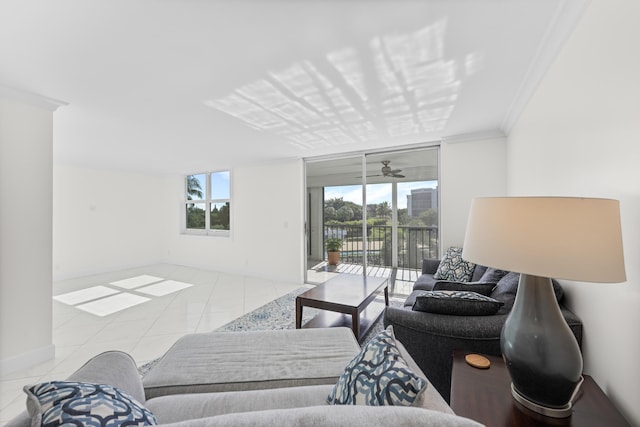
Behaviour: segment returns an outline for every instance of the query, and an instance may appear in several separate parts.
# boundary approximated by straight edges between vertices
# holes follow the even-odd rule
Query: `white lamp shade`
[[[468,220],[462,256],[466,260],[486,266],[543,277],[590,282],[621,282],[626,281],[619,210],[619,201],[608,199],[557,197],[497,197],[493,198],[477,198],[473,200]]]

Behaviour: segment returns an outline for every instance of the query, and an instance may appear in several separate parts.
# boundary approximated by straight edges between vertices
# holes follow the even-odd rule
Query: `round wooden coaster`
[[[465,360],[470,366],[481,369],[487,369],[490,367],[491,363],[487,358],[481,355],[477,354],[469,354],[465,356]]]

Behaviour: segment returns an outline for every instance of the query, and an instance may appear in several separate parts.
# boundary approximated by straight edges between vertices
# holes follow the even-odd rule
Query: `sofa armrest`
[[[422,274],[435,274],[440,263],[440,260],[436,259],[423,259],[422,270]]]
[[[485,316],[460,316],[430,313],[410,310],[410,307],[388,307],[384,311],[384,327],[392,325],[397,339],[403,344],[410,355],[447,402],[449,403],[452,360],[452,351],[458,349],[469,352],[501,356],[500,335],[508,313]],[[577,340],[579,347],[582,343],[582,321],[561,303],[560,308],[565,319]]]
[[[87,382],[104,384],[108,384],[118,388],[128,393],[141,404],[145,404],[145,394],[135,361],[129,354],[119,351],[106,351],[92,358],[76,371],[67,378],[68,381]],[[7,422],[6,427],[29,427],[31,424],[31,420],[26,410]]]
[[[385,327],[392,325],[396,337],[406,348],[409,353],[431,382],[447,402],[449,402],[452,359],[452,350],[459,349],[472,352],[494,355],[500,355],[500,334],[507,315],[477,316],[458,316],[421,312],[408,309],[390,306],[385,309],[384,318]]]

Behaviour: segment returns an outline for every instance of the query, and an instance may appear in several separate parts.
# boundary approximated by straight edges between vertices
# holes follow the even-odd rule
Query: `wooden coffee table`
[[[356,337],[360,343],[368,330],[389,303],[387,278],[347,274],[341,274],[303,293],[296,298],[296,328],[300,329],[302,325],[302,317],[303,307],[311,307],[323,310],[311,320],[305,324],[304,328],[345,326],[351,327]],[[384,294],[385,304],[372,303],[382,290]]]

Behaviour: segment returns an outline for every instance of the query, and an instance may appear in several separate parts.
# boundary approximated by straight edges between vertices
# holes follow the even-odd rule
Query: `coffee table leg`
[[[352,312],[352,329],[357,340],[360,341],[359,332],[360,327],[359,322],[360,318],[359,313],[355,310],[353,311]]]
[[[303,308],[301,301],[297,298],[296,299],[296,329],[301,329],[302,316],[302,312]]]
[[[389,306],[389,301],[388,288],[388,284],[384,289],[385,305],[388,306]]]

